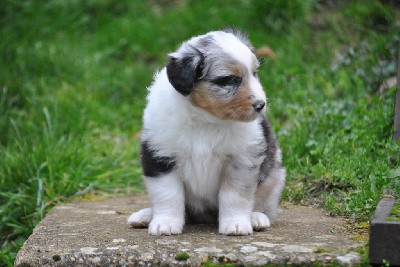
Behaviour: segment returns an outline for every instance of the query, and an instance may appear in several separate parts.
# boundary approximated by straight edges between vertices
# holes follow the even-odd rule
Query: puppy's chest
[[[181,153],[178,157],[178,166],[180,178],[184,183],[188,195],[196,196],[202,198],[211,199],[218,194],[221,176],[221,172],[227,163],[227,158],[226,153],[217,148],[210,146],[200,145],[185,153]]]
[[[226,131],[219,131],[214,129],[209,131],[198,131],[184,134],[188,138],[181,140],[179,145],[181,148],[177,155],[177,162],[181,178],[187,186],[191,188],[194,194],[213,194],[215,190],[218,190],[222,173],[227,166],[232,163],[230,159],[237,157],[245,157],[254,142],[250,137],[246,138],[239,136],[234,132]]]

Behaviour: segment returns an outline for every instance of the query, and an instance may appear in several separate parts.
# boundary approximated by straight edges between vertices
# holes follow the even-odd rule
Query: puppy
[[[128,217],[128,223],[133,227],[148,226],[148,233],[154,235],[181,234],[186,220],[204,223],[219,220],[219,233],[227,235],[249,235],[255,230],[263,230],[269,226],[276,216],[280,195],[284,185],[285,171],[281,159],[281,153],[266,117],[266,97],[257,75],[258,62],[253,48],[245,34],[233,29],[222,31],[217,31],[193,38],[183,43],[176,52],[169,54],[169,60],[165,68],[155,75],[153,83],[150,87],[143,119],[144,123],[141,141],[141,160],[146,187],[151,200],[151,208],[142,209]]]

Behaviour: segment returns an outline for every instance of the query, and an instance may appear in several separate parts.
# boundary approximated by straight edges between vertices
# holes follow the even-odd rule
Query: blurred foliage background
[[[155,0],[149,1],[133,0],[27,0],[23,1],[3,0],[0,10],[0,265],[11,266],[18,250],[36,225],[54,204],[89,193],[92,198],[99,194],[129,194],[144,190],[138,158],[142,111],[145,105],[146,88],[151,82],[153,73],[164,66],[167,54],[177,48],[181,42],[195,35],[233,25],[247,32],[255,47],[269,45],[277,55],[276,60],[264,59],[259,75],[269,99],[269,116],[274,126],[283,151],[284,162],[288,171],[287,186],[283,195],[284,201],[324,207],[330,214],[351,217],[355,221],[367,221],[384,190],[391,189],[400,194],[399,145],[392,142],[394,99],[395,89],[390,78],[396,75],[400,20],[400,1],[369,0],[355,1],[325,0],[244,0],[226,1]]]

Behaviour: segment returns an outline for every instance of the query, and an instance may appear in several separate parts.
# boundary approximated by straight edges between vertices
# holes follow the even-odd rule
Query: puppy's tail
[[[258,48],[255,52],[256,57],[258,58],[267,57],[273,60],[276,58],[276,54],[275,53],[270,47],[266,46],[261,46],[263,47]]]

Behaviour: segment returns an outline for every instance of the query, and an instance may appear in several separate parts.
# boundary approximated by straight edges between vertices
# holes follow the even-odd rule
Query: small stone
[[[345,254],[344,256],[337,256],[336,258],[339,264],[343,265],[346,264],[352,264],[354,262],[359,261],[360,257],[359,254],[355,253],[352,252],[352,253]]]
[[[118,213],[114,210],[107,210],[103,211],[100,211],[96,212],[96,214],[103,215],[117,214]]]
[[[310,253],[314,250],[313,249],[305,247],[306,246],[296,245],[285,245],[282,249],[287,252],[294,253]]]
[[[268,259],[268,260],[272,260],[276,259],[277,256],[268,251],[261,251],[257,252],[257,254],[261,255]]]
[[[285,239],[281,237],[268,234],[267,234],[265,235],[268,239],[269,240],[281,241]]]
[[[266,259],[260,255],[256,255],[252,254],[253,255],[246,256],[245,259],[246,263],[248,263],[252,265],[262,265],[267,263]]]
[[[118,238],[120,239],[113,239],[112,242],[113,243],[117,244],[126,242],[126,240],[122,238]]]
[[[121,248],[118,246],[114,246],[116,247],[108,247],[105,249],[110,250],[117,250]]]
[[[228,263],[237,261],[237,257],[238,255],[234,253],[227,253],[229,254],[225,254],[219,257],[220,264],[221,263]]]
[[[101,258],[99,257],[95,257],[90,260],[90,261],[95,264],[99,264],[101,262]]]
[[[193,251],[198,252],[214,253],[219,253],[223,252],[223,250],[215,247],[201,247],[196,249]]]
[[[257,246],[268,248],[272,248],[277,246],[276,244],[265,242],[254,242],[250,243],[253,244]]]
[[[95,252],[99,249],[98,248],[90,247],[84,247],[79,250],[84,254],[89,254],[87,255],[96,254],[101,254],[101,252]]]
[[[240,252],[245,253],[249,253],[256,252],[258,250],[257,247],[249,245],[244,245],[246,246],[241,247]]]
[[[75,209],[73,207],[67,206],[59,206],[55,207],[55,209],[64,210],[71,209]]]
[[[160,245],[172,245],[177,243],[177,240],[173,239],[170,240],[166,239],[160,239],[162,240],[157,240],[156,243]]]
[[[141,256],[142,259],[145,260],[150,260],[154,258],[154,254],[152,253],[143,253]]]

